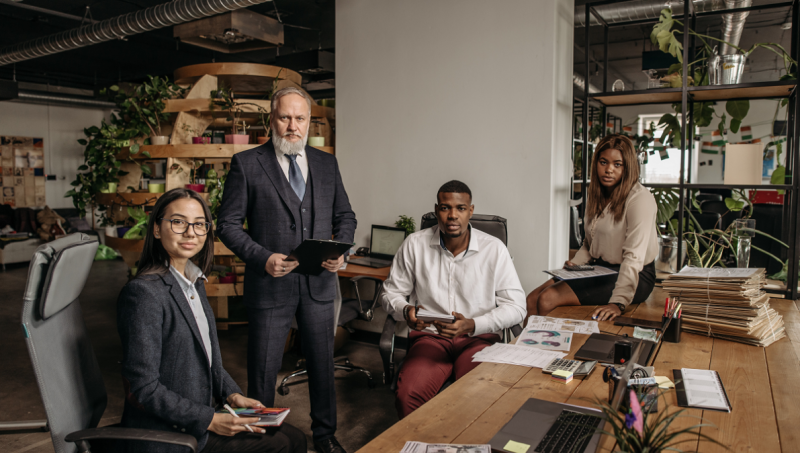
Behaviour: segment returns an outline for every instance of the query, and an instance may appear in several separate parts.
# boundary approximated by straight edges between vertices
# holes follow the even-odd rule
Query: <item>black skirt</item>
[[[607,305],[617,282],[618,274],[606,276],[586,278],[564,281],[573,291],[576,295],[581,305]],[[631,303],[637,304],[646,300],[652,292],[655,282],[655,268],[654,261],[642,267],[644,268],[639,273],[638,285]],[[617,271],[620,269],[620,265],[608,263],[600,259],[594,259],[587,264],[605,267]]]

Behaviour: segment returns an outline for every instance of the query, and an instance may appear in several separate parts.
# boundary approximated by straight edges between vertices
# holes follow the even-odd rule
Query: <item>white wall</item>
[[[46,202],[50,208],[73,208],[71,198],[64,198],[64,194],[71,188],[70,183],[76,176],[78,167],[83,163],[83,147],[77,143],[78,139],[84,138],[83,129],[95,125],[99,125],[102,119],[109,116],[111,111],[91,108],[41,105],[5,101],[0,103],[0,135],[22,136],[40,138],[44,138],[45,164],[45,173],[58,176],[56,181],[46,181]]]
[[[572,92],[573,0],[502,0],[488,6],[484,0],[395,1],[339,0],[336,5],[337,127],[337,155],[346,188],[359,223],[356,238],[358,245],[368,245],[371,224],[392,225],[400,214],[413,216],[418,222],[423,213],[433,210],[438,186],[451,179],[461,180],[472,188],[476,213],[500,215],[508,219],[509,247],[525,291],[530,291],[546,279],[541,270],[561,265],[568,256],[568,210]]]

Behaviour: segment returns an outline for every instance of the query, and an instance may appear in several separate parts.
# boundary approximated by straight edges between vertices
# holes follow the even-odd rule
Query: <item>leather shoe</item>
[[[343,448],[335,437],[331,437],[320,441],[314,440],[314,446],[316,451],[322,453],[346,453]]]

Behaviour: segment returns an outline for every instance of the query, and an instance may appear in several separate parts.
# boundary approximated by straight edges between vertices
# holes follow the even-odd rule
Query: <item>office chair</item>
[[[58,453],[91,452],[90,440],[94,445],[94,451],[109,451],[107,441],[115,439],[153,441],[185,446],[194,452],[197,448],[197,440],[191,435],[163,431],[127,428],[112,426],[96,428],[107,405],[107,395],[102,375],[86,330],[78,297],[84,288],[99,243],[86,234],[76,233],[40,246],[30,263],[22,315],[23,331],[44,406],[54,449]]]
[[[724,200],[723,199],[722,195],[713,193],[698,193],[695,197],[696,200],[700,203],[707,201],[718,201],[722,202]]]
[[[580,249],[583,243],[583,239],[581,231],[582,218],[581,220],[578,210],[576,206],[570,206],[569,247],[571,249]]]
[[[396,390],[396,379],[402,364],[402,360],[395,365],[394,361],[396,320],[391,316],[387,316],[379,343],[379,351],[381,355],[384,367],[383,382],[391,385],[392,390]],[[470,221],[472,227],[496,237],[507,245],[507,220],[499,216],[474,214]],[[420,230],[432,227],[438,223],[434,212],[423,215],[420,225]],[[519,324],[504,330],[503,341],[507,343],[511,339],[511,335],[518,336],[523,329]],[[453,382],[448,381],[443,389]]]
[[[700,203],[700,207],[703,213],[716,213],[720,215],[720,222],[717,227],[722,230],[726,230],[736,219],[741,218],[743,211],[731,211],[722,200],[707,200]],[[697,214],[693,210],[693,214]]]
[[[347,299],[348,306],[343,311],[343,301],[338,276],[335,280],[336,289],[334,301],[334,327],[333,331],[335,336],[337,326],[342,324],[340,320],[344,313],[346,317],[350,317],[351,312],[356,310],[350,302],[354,299]],[[353,365],[345,355],[340,357],[334,357],[334,370],[340,370],[349,372],[356,371],[363,373],[368,377],[368,388],[374,388],[376,384],[372,376],[371,372],[361,367]],[[301,359],[297,364],[298,369],[286,376],[279,385],[277,392],[283,396],[287,395],[290,391],[288,383],[290,379],[307,374],[308,370],[305,366],[305,359]],[[368,321],[372,319],[374,306],[377,301],[380,288],[376,288],[374,301],[372,307],[365,312],[362,308],[359,297],[357,312],[357,316],[362,315],[364,319]],[[358,294],[358,288],[357,283],[360,279],[358,276],[350,280],[355,280],[356,293]],[[293,328],[297,328],[296,319],[293,322]],[[352,317],[345,322],[347,322],[356,318]]]

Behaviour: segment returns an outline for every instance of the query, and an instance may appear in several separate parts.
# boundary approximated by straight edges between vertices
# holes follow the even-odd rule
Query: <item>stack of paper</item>
[[[685,267],[681,272],[669,276],[663,283],[663,288],[672,297],[677,297],[681,306],[682,330],[699,334],[765,347],[785,336],[783,317],[770,307],[769,296],[763,289],[766,283],[765,268],[693,268]]]
[[[552,351],[511,344],[496,343],[476,353],[473,357],[473,362],[488,362],[504,364],[511,364],[529,367],[542,368],[546,367],[553,359],[566,357],[567,353]]]
[[[569,383],[573,378],[573,372],[565,370],[557,370],[551,374],[551,379],[557,382],[565,384]]]
[[[425,309],[420,308],[416,313],[416,318],[424,322],[429,323],[436,321],[438,321],[449,324],[455,322],[455,317],[452,315],[447,315],[438,313]]]
[[[460,452],[477,453],[491,453],[491,446],[488,444],[474,444],[470,445],[460,444],[432,444],[421,442],[407,441],[400,453],[456,453]]]

